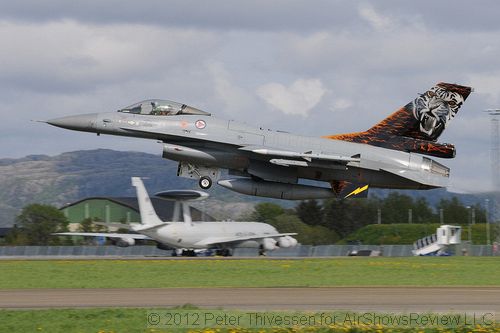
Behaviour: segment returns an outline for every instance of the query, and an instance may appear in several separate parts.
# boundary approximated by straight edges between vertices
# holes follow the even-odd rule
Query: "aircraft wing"
[[[146,235],[138,234],[116,233],[105,233],[83,232],[63,232],[61,233],[53,233],[52,235],[74,236],[100,237],[115,238],[129,238],[141,240],[154,240]]]
[[[212,245],[228,243],[233,243],[245,241],[250,240],[257,240],[267,238],[274,238],[286,236],[290,236],[297,235],[297,233],[280,233],[278,234],[266,234],[246,236],[222,237],[210,237],[198,242],[194,245],[198,247],[201,246],[206,246],[208,247]]]
[[[96,225],[103,226],[110,228],[119,228],[131,230],[131,226],[130,224],[122,223],[115,223],[95,222],[91,222]]]
[[[263,156],[268,156],[270,159],[270,163],[283,166],[309,166],[312,161],[327,162],[338,164],[346,164],[350,162],[360,162],[360,155],[358,154],[351,156],[338,155],[319,153],[311,151],[302,152],[286,150],[271,147],[254,145],[244,145],[238,148],[239,150]],[[158,140],[183,141],[198,141],[198,138],[187,136],[178,136],[153,130],[144,130],[122,126],[120,129],[132,132],[147,134],[156,135]],[[235,145],[227,142],[222,141],[218,143],[222,143],[228,145]]]
[[[270,163],[283,166],[302,166],[306,167],[311,165],[309,164],[314,161],[323,162],[327,162],[339,164],[346,164],[350,162],[360,162],[360,155],[358,154],[352,156],[336,155],[320,153],[316,153],[312,151],[301,152],[277,149],[263,146],[242,146],[239,150],[252,153],[263,156],[268,156],[270,159]]]

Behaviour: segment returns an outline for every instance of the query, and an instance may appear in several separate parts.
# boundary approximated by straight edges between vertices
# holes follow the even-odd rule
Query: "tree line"
[[[315,245],[324,244],[332,244],[346,237],[353,232],[367,225],[376,223],[391,224],[408,223],[410,214],[412,223],[441,223],[441,217],[444,224],[466,225],[470,223],[474,211],[476,223],[486,223],[486,211],[478,204],[469,207],[462,204],[458,198],[441,199],[437,205],[433,207],[423,197],[415,199],[407,195],[396,192],[392,192],[385,198],[373,196],[367,199],[358,199],[342,200],[330,199],[322,201],[316,200],[308,200],[299,202],[294,208],[285,208],[275,203],[261,203],[256,205],[252,212],[240,217],[240,220],[264,222],[273,225],[281,232],[294,232],[298,233],[297,239],[302,243]],[[31,204],[23,208],[16,220],[16,225],[6,237],[6,244],[13,245],[74,245],[71,237],[53,237],[51,233],[68,231],[69,221],[59,209],[49,205]],[[86,232],[97,231],[91,219],[85,219],[80,224],[79,231]]]
[[[275,203],[261,203],[256,205],[252,213],[241,218],[270,223],[275,226],[281,231],[282,227],[287,233],[291,229],[299,227],[303,230],[302,237],[299,233],[299,241],[306,240],[305,244],[329,244],[346,237],[353,232],[367,225],[380,223],[385,224],[394,224],[409,223],[411,218],[411,223],[428,224],[440,223],[458,225],[466,225],[472,222],[473,214],[475,223],[486,223],[486,211],[481,205],[465,206],[456,196],[449,199],[441,199],[436,206],[431,206],[424,197],[416,198],[397,192],[392,192],[384,198],[375,196],[365,199],[352,199],[344,200],[330,199],[322,201],[316,200],[308,200],[299,202],[294,208],[285,209]],[[322,237],[311,242],[314,233],[321,233]]]

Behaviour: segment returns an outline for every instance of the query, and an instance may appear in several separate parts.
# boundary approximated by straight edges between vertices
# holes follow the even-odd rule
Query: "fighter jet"
[[[207,193],[199,191],[181,190],[176,190],[157,193],[156,196],[167,199],[176,201],[174,208],[174,221],[164,222],[157,216],[148,194],[141,179],[137,177],[132,177],[132,184],[136,189],[141,219],[141,223],[122,224],[118,223],[97,223],[101,225],[129,229],[136,233],[65,232],[52,234],[62,236],[72,236],[105,237],[115,239],[120,246],[129,246],[134,245],[136,240],[153,240],[157,242],[160,249],[174,249],[173,255],[179,254],[193,256],[200,250],[215,250],[216,255],[231,256],[235,247],[258,248],[261,254],[280,248],[294,247],[298,243],[296,239],[290,236],[298,235],[294,233],[280,233],[270,224],[255,222],[196,222],[192,220],[188,201],[202,200],[208,197]],[[183,218],[183,222],[177,222],[181,210]]]
[[[104,134],[153,139],[163,143],[163,158],[179,162],[177,176],[198,179],[201,189],[208,189],[215,182],[224,187],[237,192],[257,196],[294,200],[318,198],[366,196],[368,187],[402,189],[431,189],[446,186],[451,169],[429,157],[454,158],[456,151],[454,145],[436,141],[457,113],[472,90],[470,87],[447,83],[438,83],[380,122],[363,132],[312,137],[296,135],[217,118],[206,112],[187,105],[165,100],[146,100],[110,113],[97,113],[64,117],[46,121],[52,125],[73,130]],[[327,187],[304,185],[304,179],[329,183]],[[227,169],[229,179],[221,179],[221,169]]]

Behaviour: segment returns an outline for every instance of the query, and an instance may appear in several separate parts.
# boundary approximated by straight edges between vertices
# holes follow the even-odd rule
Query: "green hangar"
[[[70,230],[76,230],[79,224],[84,220],[88,218],[98,221],[109,223],[129,223],[133,222],[140,223],[140,216],[138,203],[136,197],[90,197],[66,205],[60,208],[60,209],[68,219],[70,223]],[[151,201],[159,217],[164,221],[172,221],[174,212],[174,202],[152,197]],[[214,221],[213,217],[191,206],[192,218],[196,221]]]

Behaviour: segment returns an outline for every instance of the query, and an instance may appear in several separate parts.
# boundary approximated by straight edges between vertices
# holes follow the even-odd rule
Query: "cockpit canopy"
[[[210,116],[211,114],[189,106],[188,105],[166,100],[153,99],[140,102],[118,110],[118,112],[147,115],[167,116],[178,115],[203,115]]]

